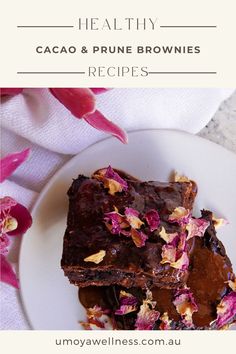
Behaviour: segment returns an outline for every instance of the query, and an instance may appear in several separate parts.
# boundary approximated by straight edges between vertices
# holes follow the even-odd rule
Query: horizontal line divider
[[[40,71],[18,71],[17,74],[85,74],[85,72],[76,72],[78,71],[72,72],[61,72],[63,71],[59,72],[61,71],[55,72],[57,71],[53,72],[45,71],[44,72],[42,71],[38,72]]]
[[[20,25],[16,27],[19,28],[74,28],[74,26],[72,25],[67,25],[69,26],[65,25],[66,26],[62,25],[31,25],[33,26],[29,25]]]
[[[208,26],[209,25],[204,26],[206,25],[195,25],[197,26],[193,25],[162,25],[159,27],[164,28],[217,28],[217,26],[215,25],[210,25]]]
[[[182,72],[184,71],[180,72],[158,72],[154,71],[152,72],[148,72],[148,74],[217,74],[217,72],[212,72],[214,71],[210,72]]]

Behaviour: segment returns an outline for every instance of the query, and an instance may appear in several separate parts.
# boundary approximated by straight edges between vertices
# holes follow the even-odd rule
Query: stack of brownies
[[[85,329],[126,329],[149,330],[186,329],[225,329],[236,321],[236,282],[230,261],[225,252],[225,248],[216,235],[216,228],[225,221],[222,219],[215,219],[211,211],[202,210],[200,219],[193,217],[192,210],[197,190],[196,183],[184,177],[176,176],[175,181],[167,183],[157,182],[143,182],[123,172],[113,169],[109,166],[95,172],[91,178],[80,175],[72,184],[68,192],[69,200],[69,209],[61,265],[70,282],[79,287],[80,300],[87,310],[87,318],[82,324]]]

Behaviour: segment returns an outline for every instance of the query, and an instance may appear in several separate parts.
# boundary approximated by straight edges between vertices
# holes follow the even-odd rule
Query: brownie
[[[168,222],[168,218],[175,208],[183,207],[191,211],[197,190],[196,184],[192,182],[171,182],[167,183],[157,182],[142,182],[118,170],[119,175],[127,182],[127,189],[110,195],[102,180],[95,178],[89,178],[82,175],[74,180],[68,192],[69,200],[69,208],[66,231],[64,237],[63,252],[61,265],[65,275],[69,278],[70,282],[81,287],[85,287],[93,285],[100,286],[106,286],[114,284],[126,287],[145,287],[158,286],[168,288],[175,288],[186,282],[188,271],[173,268],[168,264],[161,264],[161,254],[164,241],[157,236],[163,225],[168,233],[180,232],[182,227],[177,224]],[[141,216],[150,210],[157,209],[160,219],[160,226],[152,233],[146,224],[142,225],[142,231],[149,237],[143,247],[136,247],[132,239],[123,235],[111,234],[104,221],[104,216],[115,209],[123,214],[126,208],[134,208]],[[86,260],[89,256],[99,253],[102,249],[105,253],[103,260],[97,264]],[[191,241],[187,247],[191,248]]]
[[[160,315],[167,312],[170,320],[171,320],[170,329],[180,330],[195,329],[201,330],[212,329],[218,329],[214,323],[217,317],[216,308],[223,298],[233,291],[228,286],[227,281],[235,279],[230,261],[226,254],[225,249],[221,241],[217,238],[216,233],[212,219],[212,213],[208,211],[202,211],[202,217],[210,222],[210,224],[203,237],[195,237],[190,256],[189,274],[186,285],[190,290],[198,307],[198,311],[194,312],[192,318],[193,324],[190,328],[184,324],[173,302],[176,293],[176,289],[171,289],[156,287],[151,288],[152,298],[156,303],[155,310],[159,311]],[[134,288],[126,289],[116,286],[100,287],[93,286],[86,288],[80,289],[79,294],[81,303],[87,308],[97,305],[104,309],[109,309],[114,317],[117,329],[126,330],[135,329],[135,323],[137,316],[137,312],[132,312],[122,316],[113,314],[119,307],[119,296],[120,290],[125,290],[132,294],[137,298],[139,307],[145,298],[145,290],[140,288]],[[158,319],[153,329],[160,329],[160,319]],[[236,321],[236,315],[227,322],[228,325]]]

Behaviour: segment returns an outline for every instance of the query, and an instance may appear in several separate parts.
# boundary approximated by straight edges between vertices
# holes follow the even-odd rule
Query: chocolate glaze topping
[[[187,285],[190,289],[198,306],[198,311],[193,314],[193,319],[194,329],[210,329],[212,321],[216,320],[216,308],[223,297],[229,290],[226,282],[234,277],[232,267],[229,259],[225,253],[225,249],[221,242],[217,238],[212,221],[203,238],[195,237],[190,256],[190,260],[189,275],[187,281]],[[120,306],[118,301],[119,293],[121,288],[117,286],[109,287],[95,287],[81,288],[79,291],[79,297],[81,302],[86,308],[91,307],[97,304],[103,308],[108,308],[114,311]],[[153,287],[152,290],[153,301],[156,301],[156,308],[161,314],[167,312],[170,319],[174,320],[172,324],[172,329],[187,329],[181,321],[181,317],[177,312],[173,302],[176,289],[169,289],[157,287]],[[122,316],[115,316],[119,329],[134,329],[135,320],[137,313],[134,312],[130,314]],[[127,290],[138,298],[140,305],[145,297],[145,291],[140,288],[132,288]],[[212,213],[204,210],[202,213],[205,219],[211,221]]]

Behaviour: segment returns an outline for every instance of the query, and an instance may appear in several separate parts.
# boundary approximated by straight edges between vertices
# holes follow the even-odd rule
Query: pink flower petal
[[[26,149],[26,150],[8,155],[2,159],[1,158],[0,165],[1,169],[0,182],[3,182],[6,178],[10,177],[15,170],[28,158],[30,151],[30,149]]]
[[[90,89],[94,94],[98,94],[105,93],[107,91],[113,89],[111,88],[90,88]]]
[[[199,237],[203,237],[205,233],[206,230],[210,224],[210,222],[204,219],[200,218],[201,219],[190,218],[189,222],[186,227],[186,228],[188,232],[187,240],[188,240],[193,237],[197,236]]]
[[[55,98],[57,98],[75,117],[79,118],[83,118],[83,116],[87,114],[92,113],[95,111],[95,96],[92,91],[88,88],[51,88],[49,89]]]
[[[154,310],[155,306],[155,302],[152,301],[148,299],[146,299],[140,307],[140,312],[139,310],[135,324],[136,331],[137,330],[152,330],[156,322],[159,318],[160,314],[158,311]]]
[[[136,311],[136,306],[132,305],[121,305],[120,308],[115,311],[115,315],[125,315],[130,313]]]
[[[133,295],[123,290],[121,290],[120,293],[120,298],[119,296],[120,304],[123,305],[136,305],[138,302],[137,298]]]
[[[15,95],[20,94],[23,90],[23,88],[1,88],[0,91],[0,96],[5,95]]]
[[[189,288],[185,288],[183,289],[177,290],[173,303],[175,306],[177,311],[181,316],[184,324],[188,327],[192,327],[193,323],[192,322],[192,315],[193,313],[198,311],[198,307],[195,301],[192,293],[191,293]]]
[[[132,239],[136,247],[140,248],[145,246],[146,241],[148,238],[148,236],[141,231],[137,231],[136,229],[132,228],[131,227],[131,231],[130,231]]]
[[[161,323],[159,326],[159,330],[171,330],[171,326],[172,320],[170,320],[167,312],[164,312],[166,313],[162,313],[164,314],[160,317]]]
[[[126,144],[128,142],[128,138],[126,132],[121,128],[114,123],[107,119],[102,113],[97,110],[95,112],[91,114],[87,114],[84,118],[88,124],[89,124],[95,128],[104,132],[107,133],[111,134],[119,139],[121,142]]]
[[[0,255],[0,279],[1,281],[13,286],[13,287],[18,288],[19,288],[19,283],[15,273],[14,272],[11,265],[10,264],[3,255]]]
[[[31,215],[26,207],[21,204],[17,203],[16,205],[12,207],[9,213],[11,217],[15,218],[16,219],[18,224],[16,229],[7,233],[10,236],[20,235],[26,232],[31,225],[32,223],[32,219]]]
[[[139,216],[139,212],[136,210],[132,208],[125,208],[125,215],[127,220],[131,227],[135,229],[139,229],[144,223],[140,220]]]
[[[189,210],[184,208],[185,207],[177,207],[172,213],[169,217],[169,222],[174,223],[176,223],[180,225],[184,225],[188,223],[191,216],[191,214]]]
[[[236,292],[230,292],[229,294],[224,296],[220,303],[217,307],[217,314],[216,325],[218,329],[219,329],[223,327],[232,321],[236,321]]]
[[[109,165],[106,170],[104,177],[108,179],[112,179],[119,183],[121,186],[123,188],[121,189],[126,191],[128,189],[128,185],[127,183],[124,179],[120,177],[118,173],[114,171],[110,165]]]
[[[121,292],[120,290],[120,308],[115,311],[115,314],[118,315],[124,315],[137,310],[137,308],[136,306],[138,302],[136,297],[131,294],[126,292],[122,290]]]
[[[175,237],[179,235],[178,234],[177,232],[173,233],[167,233],[164,227],[162,226],[160,233],[159,231],[159,235],[168,245],[168,243],[172,243],[175,238],[177,238]]]
[[[114,212],[110,212],[105,214],[104,220],[105,224],[110,232],[113,234],[120,234],[124,228],[130,227],[124,216],[115,211]]]
[[[87,322],[80,322],[83,327],[87,330],[99,330],[97,329],[104,330],[110,330],[115,329],[114,323],[112,321],[108,316],[107,314],[111,311],[107,310],[103,310],[100,306],[96,305],[92,308],[88,308],[87,311]]]
[[[122,178],[119,175],[119,174],[112,169],[111,166],[107,166],[109,167],[98,170],[94,173],[92,177],[102,182],[105,188],[109,188],[108,189],[109,194],[114,195],[118,192],[126,191],[128,189],[128,185],[126,181]]]
[[[188,269],[189,263],[189,258],[187,252],[184,251],[180,257],[174,262],[170,263],[170,266],[177,269],[184,270]]]
[[[0,212],[2,213],[4,212],[9,213],[10,209],[18,203],[12,198],[8,196],[7,196],[3,198],[0,198]],[[2,214],[1,217],[2,219]]]
[[[170,244],[166,244],[162,246],[162,259],[161,264],[170,263],[170,264],[175,262],[176,260],[176,247]]]
[[[120,214],[116,211],[105,214],[104,220],[105,224],[109,231],[113,234],[121,234],[127,237],[131,237],[135,245],[139,248],[145,246],[145,243],[148,237],[144,232],[136,230],[144,223],[138,218],[139,212],[132,208],[125,208],[125,215]]]
[[[156,231],[160,224],[160,218],[158,213],[155,209],[151,209],[144,216],[150,228],[150,229],[151,232]]]
[[[7,246],[8,247],[10,242],[9,239],[8,235],[5,233],[0,233],[0,254],[2,255],[6,255],[8,252]]]
[[[217,229],[221,227],[229,224],[229,221],[227,219],[221,218],[217,218],[214,214],[212,218],[212,219],[215,229]]]
[[[162,259],[161,264],[169,263],[171,267],[178,269],[183,270],[187,269],[189,265],[189,259],[186,250],[186,234],[184,233],[180,233],[169,243],[166,244],[162,246]]]
[[[232,290],[235,292],[236,292],[236,278],[233,280],[231,280],[227,281],[228,285],[231,289]]]

